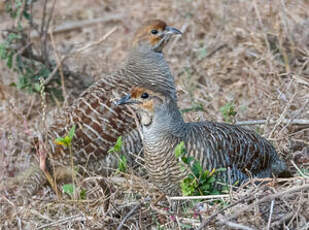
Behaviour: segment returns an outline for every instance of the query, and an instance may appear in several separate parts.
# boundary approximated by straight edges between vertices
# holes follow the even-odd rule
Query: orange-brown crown
[[[144,88],[135,87],[131,89],[131,98],[136,99],[140,99],[143,93],[147,92],[153,93]],[[147,110],[152,111],[153,111],[154,103],[153,105],[153,100],[148,100],[150,101],[146,101],[139,105],[140,106]]]
[[[139,98],[140,98],[142,94],[146,91],[146,89],[137,87],[135,87],[131,89],[131,98],[136,98],[134,99]]]

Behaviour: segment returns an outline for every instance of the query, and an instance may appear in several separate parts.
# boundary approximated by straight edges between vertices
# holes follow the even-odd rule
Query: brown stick
[[[143,205],[145,201],[149,201],[150,199],[151,198],[147,198],[145,199],[138,204],[132,208],[128,214],[123,218],[121,222],[117,228],[117,230],[121,230],[122,228],[122,227],[129,217],[133,215],[137,209],[138,210],[142,205],[142,203]]]
[[[269,195],[247,206],[243,209],[233,215],[232,215],[225,220],[229,220],[232,219],[238,216],[245,211],[246,211],[259,204],[267,201],[272,200],[279,197],[283,197],[285,195],[289,193],[292,193],[303,190],[309,190],[309,184],[305,184],[305,185],[300,186],[289,189],[278,193]]]
[[[79,29],[84,27],[91,26],[95,24],[102,23],[110,21],[118,21],[120,20],[122,15],[119,15],[115,14],[113,15],[109,15],[101,18],[97,18],[89,20],[75,21],[71,22],[67,22],[57,27],[48,33],[53,33],[53,35]],[[32,31],[30,35],[31,38],[37,38],[40,36],[38,32],[36,31]]]
[[[275,124],[278,122],[275,120],[269,120],[271,121],[263,120],[251,120],[247,121],[239,121],[234,124],[242,126],[243,125],[253,125],[270,124]],[[282,119],[281,123],[285,124],[298,125],[309,125],[309,120],[303,119]]]

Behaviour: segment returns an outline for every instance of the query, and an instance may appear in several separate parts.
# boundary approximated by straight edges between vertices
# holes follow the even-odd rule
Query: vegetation
[[[218,177],[218,173],[227,169],[222,168],[218,169],[214,169],[211,171],[203,169],[199,161],[190,156],[186,156],[186,150],[184,144],[184,142],[180,142],[175,149],[175,154],[184,170],[189,170],[188,176],[182,180],[181,185],[182,192],[184,196],[193,196],[214,195],[218,195],[227,190],[227,186],[220,186],[217,183]]]
[[[47,185],[42,187],[37,195],[29,199],[29,203],[19,206],[14,194],[18,186],[0,191],[0,226],[5,229],[36,229],[146,229],[150,228],[165,229],[307,229],[309,220],[308,179],[308,124],[285,123],[283,119],[297,119],[308,120],[308,32],[309,4],[307,0],[291,1],[224,1],[204,0],[150,1],[128,0],[125,10],[122,1],[86,1],[76,0],[54,1],[14,0],[7,0],[7,12],[4,3],[0,0],[0,63],[1,67],[0,84],[0,183],[13,178],[29,166],[30,140],[37,134],[44,137],[44,130],[39,128],[44,116],[40,113],[41,99],[36,93],[42,90],[39,79],[44,79],[47,95],[66,95],[63,91],[76,93],[73,98],[85,88],[81,81],[93,75],[97,79],[117,68],[126,55],[136,28],[148,18],[160,18],[184,32],[183,36],[171,42],[164,52],[177,85],[178,103],[186,121],[207,120],[225,122],[256,120],[269,120],[273,122],[249,126],[271,140],[282,158],[286,160],[293,174],[293,178],[264,179],[262,185],[255,180],[221,195],[209,195],[192,203],[192,197],[178,202],[184,211],[171,215],[170,204],[150,183],[143,169],[136,175],[131,174],[131,170],[113,175],[102,180],[102,175],[78,174],[74,183],[67,183],[62,189],[71,199],[59,200]],[[192,187],[200,189],[198,179],[204,177],[203,183],[209,194],[213,194],[213,179],[216,172],[203,172],[193,159],[183,159],[191,164],[182,163],[192,170],[191,177],[184,183],[187,194],[194,194]],[[49,112],[62,107],[46,100],[46,127],[50,121]],[[137,153],[139,157],[134,166],[143,165],[142,157]],[[67,133],[59,143],[68,144]],[[127,164],[123,158],[119,171]],[[111,31],[115,31],[106,39],[101,39]],[[218,205],[214,200],[223,200]],[[112,150],[109,154],[119,154]],[[222,203],[229,204],[222,208]]]
[[[26,1],[16,0],[6,1],[5,6],[6,11],[15,22],[15,26],[7,31],[6,38],[0,44],[0,58],[6,63],[7,67],[15,72],[18,76],[17,82],[11,83],[11,86],[15,86],[30,93],[34,92],[39,93],[40,91],[40,79],[43,78],[45,82],[45,87],[46,91],[51,93],[55,96],[61,97],[61,92],[60,88],[61,82],[59,74],[54,77],[51,77],[52,72],[56,67],[56,63],[48,57],[49,54],[47,48],[47,31],[49,28],[52,12],[48,13],[44,12],[48,18],[46,21],[43,20],[41,25],[35,24],[32,12],[33,4],[38,1],[28,0]],[[33,43],[27,33],[27,27],[34,28],[38,31],[39,26],[41,29],[40,33],[42,38],[40,45],[41,54],[39,55],[35,54],[33,47]]]
[[[127,160],[125,155],[123,154],[122,153],[119,157],[118,166],[118,171],[121,172],[126,172],[128,166],[127,165]],[[122,138],[120,135],[117,140],[115,144],[108,152],[110,154],[112,153],[117,154],[121,152],[122,144]]]

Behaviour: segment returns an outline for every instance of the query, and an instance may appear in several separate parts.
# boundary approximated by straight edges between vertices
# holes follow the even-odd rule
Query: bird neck
[[[173,137],[181,139],[185,133],[186,124],[183,119],[179,110],[178,109],[176,101],[170,99],[170,102],[162,104],[157,109],[156,107],[153,115],[151,124],[147,126],[142,127],[144,136],[144,140],[147,144],[147,142],[160,142],[165,139]]]
[[[130,77],[130,83],[132,83],[132,86],[139,86],[152,89],[165,94],[169,94],[175,100],[177,100],[175,83],[172,75],[171,75],[169,67],[162,53],[153,51],[153,50],[146,46],[138,46],[131,49],[128,56],[127,61],[124,68],[127,73],[126,77]]]

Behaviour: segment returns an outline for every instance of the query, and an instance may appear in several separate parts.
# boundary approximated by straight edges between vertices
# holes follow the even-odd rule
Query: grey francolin
[[[188,171],[182,170],[178,160],[175,155],[174,151],[176,146],[183,140],[188,156],[193,157],[200,162],[202,167],[210,171],[214,169],[224,168],[229,170],[219,173],[220,180],[224,182],[233,184],[236,182],[242,183],[250,177],[270,177],[273,175],[279,175],[287,170],[286,163],[279,159],[278,155],[271,143],[254,132],[235,125],[205,121],[206,122],[199,122],[185,123],[174,99],[168,95],[157,90],[161,86],[155,87],[133,88],[129,94],[115,103],[119,104],[135,104],[139,116],[143,140],[145,165],[151,180],[160,190],[169,195],[179,195],[180,191],[180,181],[186,177]]]
[[[111,99],[125,94],[132,86],[137,85],[149,86],[154,85],[162,85],[162,93],[167,94],[176,101],[176,90],[174,84],[174,80],[171,74],[167,63],[164,58],[162,51],[172,35],[181,34],[180,30],[167,26],[166,23],[160,20],[152,20],[143,25],[136,33],[125,63],[119,70],[109,75],[104,77],[90,87],[75,100],[72,106],[65,108],[63,112],[48,130],[47,139],[48,145],[43,148],[41,143],[39,147],[40,151],[48,152],[45,165],[43,156],[41,160],[41,169],[50,174],[52,178],[57,177],[61,174],[65,174],[70,165],[70,155],[68,149],[54,143],[55,138],[65,135],[69,131],[73,125],[76,125],[76,130],[72,145],[74,165],[80,169],[86,168],[87,172],[93,172],[102,175],[109,173],[109,169],[116,169],[118,158],[113,154],[107,154],[108,150],[113,146],[119,136],[123,136],[122,152],[127,156],[128,162],[132,161],[132,154],[139,153],[142,149],[142,141],[136,129],[136,124],[133,118],[131,117],[128,109],[124,107],[115,106]],[[24,182],[23,192],[30,195],[35,193],[46,181],[44,173],[37,167],[31,170]]]

